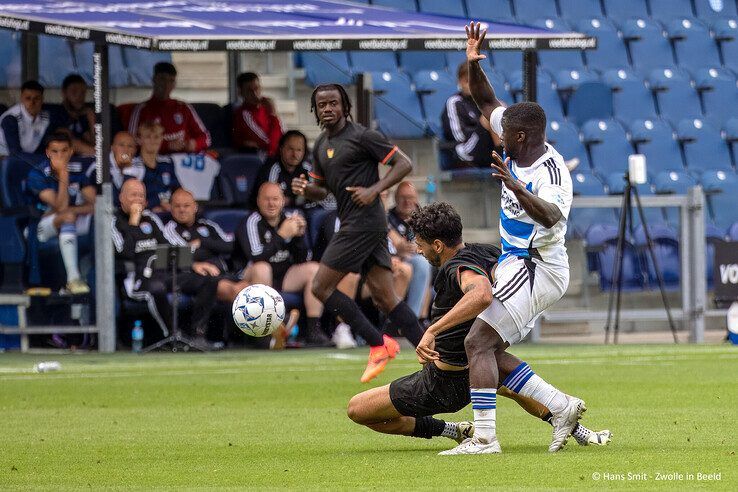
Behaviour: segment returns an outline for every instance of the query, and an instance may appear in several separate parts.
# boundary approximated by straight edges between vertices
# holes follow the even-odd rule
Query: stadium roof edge
[[[69,39],[163,51],[243,51],[272,52],[279,51],[404,50],[465,50],[466,38],[462,26],[469,21],[465,18],[433,15],[327,0],[311,0],[290,2],[242,0],[219,2],[191,0],[170,0],[135,3],[126,3],[104,0],[93,2],[53,2],[32,1],[0,4],[0,28],[65,37]],[[530,50],[591,49],[596,47],[596,39],[579,33],[555,31],[531,26],[483,21],[488,26],[487,43],[490,50]]]

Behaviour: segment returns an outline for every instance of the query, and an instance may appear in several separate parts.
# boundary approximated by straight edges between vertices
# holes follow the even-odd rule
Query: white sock
[[[496,439],[496,388],[471,388],[470,390],[474,419],[474,438],[485,444],[489,443]]]
[[[454,439],[458,438],[458,424],[455,422],[446,422],[441,436],[449,438]]]
[[[562,412],[566,407],[568,403],[567,396],[562,392],[547,382],[537,375],[533,374],[518,392],[522,396],[530,397],[548,408],[554,414]]]
[[[67,275],[67,283],[80,278],[80,274],[78,266],[77,245],[77,239],[76,232],[73,225],[72,226],[73,231],[65,230],[65,226],[69,224],[63,224],[59,236],[59,244],[63,261]]]

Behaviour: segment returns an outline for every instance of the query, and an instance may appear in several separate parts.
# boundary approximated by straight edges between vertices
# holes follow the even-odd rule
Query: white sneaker
[[[485,444],[473,438],[469,438],[464,440],[461,444],[452,449],[440,452],[439,455],[460,455],[483,454],[497,454],[501,453],[501,446],[496,438],[489,443]]]
[[[457,435],[454,439],[457,443],[461,444],[465,440],[473,437],[474,431],[474,426],[473,422],[466,421],[456,423],[457,429]]]
[[[339,323],[336,327],[331,340],[335,343],[337,349],[345,349],[356,348],[357,344],[356,340],[352,337],[350,326],[345,323]]]
[[[603,431],[592,432],[589,436],[587,442],[588,445],[593,445],[606,446],[611,440],[612,435],[611,431],[607,430],[601,430]]]
[[[549,452],[555,452],[559,450],[565,445],[568,438],[582,415],[586,410],[585,404],[581,399],[567,395],[568,403],[565,409],[561,412],[553,415],[551,422],[553,426],[552,441],[549,447]]]

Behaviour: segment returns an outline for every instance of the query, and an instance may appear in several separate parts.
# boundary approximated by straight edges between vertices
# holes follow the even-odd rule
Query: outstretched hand
[[[487,58],[487,56],[481,53],[481,48],[485,38],[487,31],[486,29],[481,30],[481,23],[472,21],[470,24],[465,26],[465,30],[467,35],[467,40],[466,53],[468,62],[475,62]]]
[[[492,160],[491,167],[494,171],[492,177],[499,179],[505,186],[507,188],[512,191],[515,187],[519,185],[519,181],[513,176],[510,170],[510,158],[508,157],[503,161],[500,155],[493,151],[492,154]]]

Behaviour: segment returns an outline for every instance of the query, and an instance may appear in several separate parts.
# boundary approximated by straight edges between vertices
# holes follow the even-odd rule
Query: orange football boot
[[[384,369],[391,357],[385,345],[371,347],[370,350],[368,362],[365,370],[360,380],[363,383],[369,382],[380,374]]]
[[[395,359],[396,355],[400,353],[400,344],[393,338],[388,335],[384,334],[383,336],[384,346],[386,348],[390,358]]]

